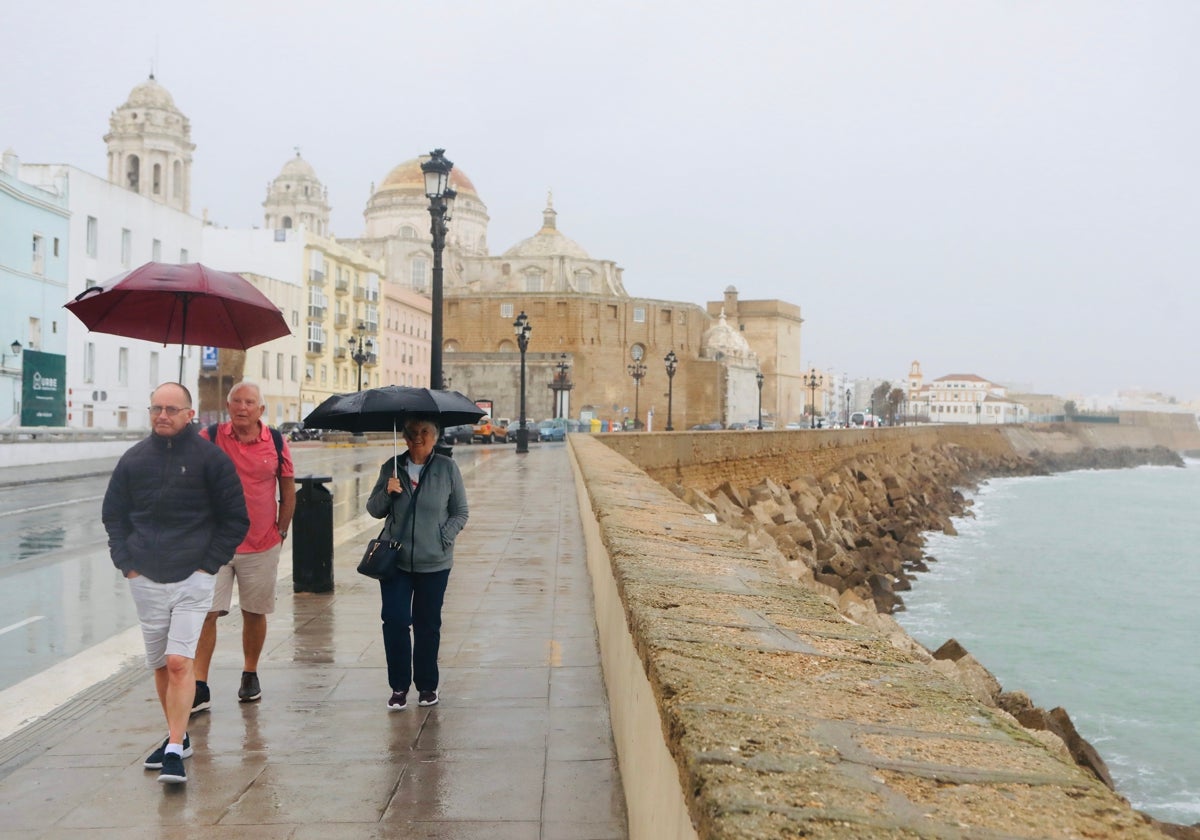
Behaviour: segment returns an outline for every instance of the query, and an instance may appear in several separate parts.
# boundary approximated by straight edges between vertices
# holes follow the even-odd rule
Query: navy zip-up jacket
[[[188,425],[172,438],[153,434],[133,446],[121,458],[112,473],[101,510],[113,564],[124,574],[133,570],[160,584],[182,581],[199,569],[214,575],[230,559],[250,528],[241,483],[232,461],[222,450],[200,437],[194,425]]]

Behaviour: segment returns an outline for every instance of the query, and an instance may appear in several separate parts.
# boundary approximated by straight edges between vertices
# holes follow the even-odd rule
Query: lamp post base
[[[528,431],[524,428],[520,428],[517,433],[516,450],[515,450],[517,454],[527,454],[529,450],[528,447]]]

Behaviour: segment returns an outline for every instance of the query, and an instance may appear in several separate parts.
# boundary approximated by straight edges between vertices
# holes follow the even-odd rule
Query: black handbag
[[[378,538],[370,540],[357,568],[357,572],[371,578],[378,580],[386,580],[395,575],[398,569],[402,544],[398,541],[385,538],[387,533],[390,520],[390,514]]]

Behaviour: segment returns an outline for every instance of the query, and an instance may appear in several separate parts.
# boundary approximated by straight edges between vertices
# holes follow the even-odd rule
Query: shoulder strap
[[[271,435],[277,455],[278,462],[277,467],[277,476],[281,475],[283,458],[283,446],[282,435],[280,431],[274,427],[267,426]]]
[[[213,423],[207,427],[206,431],[209,441],[215,444],[217,441],[218,423]]]

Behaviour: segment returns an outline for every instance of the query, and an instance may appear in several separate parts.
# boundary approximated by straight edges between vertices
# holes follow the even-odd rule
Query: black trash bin
[[[332,493],[323,484],[332,480],[331,476],[295,476],[298,487],[296,495],[296,508],[292,526],[293,584],[294,592],[327,592],[333,590],[333,514]]]

